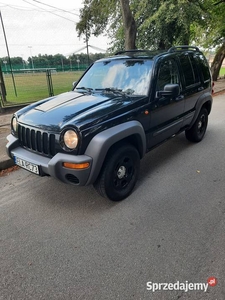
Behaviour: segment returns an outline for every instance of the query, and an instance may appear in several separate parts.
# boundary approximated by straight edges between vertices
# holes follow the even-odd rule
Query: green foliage
[[[213,0],[130,0],[130,7],[137,26],[137,37],[136,44],[138,48],[161,49],[168,48],[175,44],[188,44],[193,41],[200,39],[201,29],[205,31],[209,23],[212,19],[211,15],[213,3]],[[84,7],[80,12],[80,21],[77,25],[78,35],[86,35],[87,39],[91,34],[98,35],[107,29],[107,33],[112,41],[112,45],[111,50],[117,50],[124,47],[124,29],[121,14],[120,0],[107,1],[103,0],[84,0]]]
[[[204,0],[203,3],[204,10],[207,11],[207,16],[204,23],[196,23],[194,27],[192,24],[193,41],[194,40],[200,45],[205,48],[214,48],[221,45],[223,43],[225,36],[225,18],[224,20],[225,12],[225,3],[221,3],[217,5],[214,4],[218,2],[219,1],[213,0]]]
[[[92,33],[93,35],[97,36],[105,31],[106,27],[113,15],[117,15],[115,9],[118,8],[118,1],[116,0],[104,1],[106,0],[84,0],[84,6],[80,11],[80,21],[77,23],[76,28],[78,32],[78,36],[85,35],[85,38],[88,39]]]
[[[225,12],[225,1],[209,0],[203,0],[204,7],[208,13],[207,23],[206,21],[203,25],[198,23],[195,28],[192,27],[194,35],[194,39],[196,43],[207,49],[209,53],[213,50],[215,54],[214,59],[211,65],[212,77],[215,82],[219,75],[220,69],[223,61],[225,57],[225,24],[224,20]]]
[[[200,23],[204,24],[205,14],[199,1],[181,0],[169,0],[165,1],[159,0],[154,0],[149,3],[145,0],[142,0],[144,5],[140,5],[141,9],[137,10],[136,16],[137,22],[140,22],[139,31],[140,31],[138,43],[143,47],[163,49],[168,48],[175,44],[189,44],[191,36],[191,24]]]

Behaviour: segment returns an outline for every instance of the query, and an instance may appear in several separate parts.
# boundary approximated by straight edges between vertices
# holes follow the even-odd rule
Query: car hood
[[[133,102],[131,98],[129,97],[118,96],[113,94],[102,94],[98,93],[94,94],[86,94],[72,91],[37,102],[19,111],[18,116],[19,122],[28,125],[52,131],[59,131],[64,127],[68,125],[73,125],[79,128],[80,127],[86,125],[90,125],[90,123],[98,123],[108,118],[115,110],[122,109]]]

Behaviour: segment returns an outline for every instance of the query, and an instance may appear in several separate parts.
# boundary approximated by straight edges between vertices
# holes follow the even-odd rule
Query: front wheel
[[[119,201],[124,199],[129,196],[133,189],[136,183],[139,171],[140,163],[140,156],[136,148],[129,144],[122,144],[112,148],[108,154],[104,164],[101,172],[97,180],[94,184],[94,186],[97,191],[101,196],[106,197],[113,201]]]
[[[205,134],[207,128],[208,120],[208,112],[206,108],[202,108],[195,122],[192,127],[188,130],[185,131],[186,138],[190,141],[195,142],[200,142],[203,138]]]

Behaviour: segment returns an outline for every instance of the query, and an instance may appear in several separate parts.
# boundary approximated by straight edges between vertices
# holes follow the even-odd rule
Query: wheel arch
[[[93,183],[97,178],[100,172],[106,157],[112,147],[116,147],[119,143],[124,142],[128,143],[134,146],[138,151],[141,159],[146,152],[146,138],[144,130],[140,122],[136,121],[130,121],[113,127],[103,131],[97,134],[90,142],[84,154],[93,158],[93,163],[91,172],[88,180],[86,185]]]
[[[208,116],[210,114],[212,106],[212,101],[209,100],[205,102],[202,106],[202,108],[206,108],[207,112],[208,110]]]
[[[208,115],[210,114],[212,106],[213,101],[211,93],[207,93],[207,94],[202,95],[198,100],[196,104],[195,113],[194,117],[193,117],[192,121],[189,125],[189,128],[193,127],[192,126],[195,122],[202,108],[206,108]]]

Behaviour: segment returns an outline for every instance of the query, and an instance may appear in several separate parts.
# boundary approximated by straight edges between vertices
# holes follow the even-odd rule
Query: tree
[[[153,0],[150,2],[146,0],[141,0],[140,8],[138,8],[135,14],[135,18],[137,22],[138,30],[138,39],[137,44],[142,46],[140,48],[167,49],[173,45],[178,44],[185,45],[189,44],[192,38],[192,29],[193,24],[205,24],[207,17],[207,12],[205,11],[201,0],[168,0],[164,1],[160,0]]]
[[[81,11],[80,17],[80,21],[76,26],[80,37],[83,33],[88,39],[92,33],[96,36],[106,31],[111,38],[112,44],[111,50],[115,51],[121,49],[125,44],[125,49],[143,48],[150,49],[167,49],[173,45],[180,44],[190,44],[194,43],[206,49],[217,49],[215,58],[212,64],[212,71],[213,79],[217,80],[218,74],[225,56],[224,50],[225,44],[225,24],[224,20],[225,10],[225,0],[129,0],[113,0],[109,1],[101,0],[84,0],[84,7]]]
[[[132,14],[129,3],[129,0],[120,0],[124,27],[125,37],[125,50],[134,49],[136,48],[136,36],[137,30],[136,23]]]
[[[212,73],[212,77],[214,81],[217,81],[219,74],[223,61],[225,58],[225,24],[224,20],[225,10],[225,1],[220,1],[216,3],[215,4],[212,10],[212,21],[208,30],[210,32],[209,36],[209,40],[211,40],[213,46],[217,46],[216,53],[216,54],[212,63],[211,68]]]
[[[116,12],[116,8],[118,12],[118,0],[104,1],[106,0],[84,0],[84,6],[80,11],[80,21],[77,23],[76,28],[79,37],[83,34],[86,42],[87,42],[91,34],[95,36],[97,36],[104,32],[107,26],[110,22],[110,18],[117,13]]]
[[[216,81],[219,75],[220,69],[223,61],[225,57],[225,24],[224,20],[225,10],[225,1],[219,1],[215,2],[215,0],[204,0],[203,2],[205,10],[208,12],[207,22],[201,25],[197,24],[193,31],[194,36],[193,37],[197,44],[201,46],[205,49],[209,49],[209,52],[215,52],[216,54],[213,61],[211,66],[212,76],[213,80]]]
[[[107,30],[112,39],[114,45],[113,50],[116,50],[124,44],[126,49],[140,48],[157,49],[165,49],[170,47],[174,44],[189,44],[191,37],[191,26],[196,23],[204,24],[207,19],[207,13],[204,9],[203,3],[205,0],[142,0],[116,0],[108,1],[106,6],[106,0],[84,0],[84,7],[81,11],[80,17],[80,21],[77,25],[78,35],[92,34],[97,35],[104,32],[104,29],[108,26]]]
[[[101,0],[84,0],[84,8],[80,12],[80,22],[78,22],[76,28],[78,32],[78,36],[85,35],[85,40],[89,39],[90,35],[93,34],[97,36],[105,31],[105,29],[110,22],[112,30],[116,28],[119,31],[122,27],[117,27],[115,22],[119,21],[120,26],[121,22],[120,20],[122,15],[124,29],[123,31],[125,40],[124,45],[127,50],[136,48],[135,42],[136,40],[136,32],[137,30],[135,21],[130,7],[129,0],[119,0],[121,1],[113,0],[109,1]]]
[[[221,47],[219,47],[212,63],[211,67],[212,75],[212,79],[215,81],[217,81],[222,64],[225,57],[225,42],[224,42]]]

